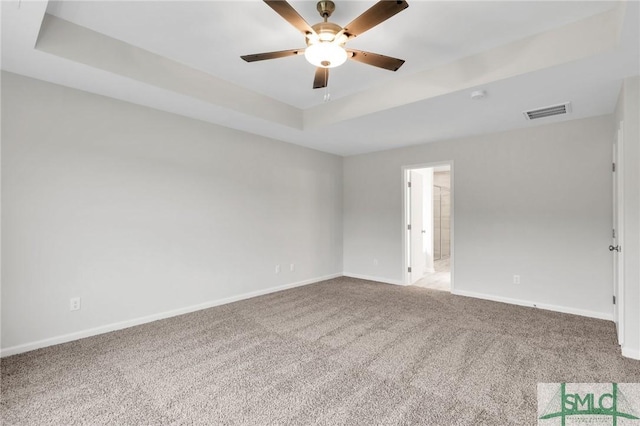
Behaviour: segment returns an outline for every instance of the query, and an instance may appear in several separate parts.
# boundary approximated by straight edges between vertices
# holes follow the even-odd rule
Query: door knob
[[[609,247],[609,251],[615,251],[620,252],[620,246],[616,246],[610,245]]]

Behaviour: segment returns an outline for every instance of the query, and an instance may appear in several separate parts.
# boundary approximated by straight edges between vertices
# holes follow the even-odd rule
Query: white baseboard
[[[71,333],[11,347],[0,349],[0,357],[5,357],[63,343],[127,328],[155,321],[201,310],[230,303],[280,291],[310,284],[343,276],[341,272],[320,277],[255,291],[199,304],[128,320]]]
[[[344,271],[343,276],[347,277],[360,279],[379,282],[388,284],[399,285],[403,285],[401,286],[407,285],[401,281],[397,280],[393,280],[380,277],[369,276],[345,272]]]
[[[635,349],[626,347],[623,345],[621,349],[621,352],[624,357],[631,358],[631,359],[640,360],[640,349]]]
[[[529,301],[498,296],[481,293],[471,292],[463,290],[452,290],[452,294],[499,302],[529,307],[533,307],[546,310],[558,312],[605,320],[613,321],[613,314],[604,313],[568,307],[538,303]]]

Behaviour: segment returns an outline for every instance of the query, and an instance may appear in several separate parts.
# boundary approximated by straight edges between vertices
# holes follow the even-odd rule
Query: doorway
[[[453,226],[452,167],[450,163],[405,168],[406,189],[405,196],[405,224],[406,242],[405,246],[406,282],[407,284],[440,291],[452,291],[452,233]]]

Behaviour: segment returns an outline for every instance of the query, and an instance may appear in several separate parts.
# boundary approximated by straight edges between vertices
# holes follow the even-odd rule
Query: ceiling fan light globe
[[[328,68],[333,68],[342,65],[347,59],[347,52],[339,45],[329,42],[320,42],[308,46],[305,51],[305,57],[309,63],[317,67]]]

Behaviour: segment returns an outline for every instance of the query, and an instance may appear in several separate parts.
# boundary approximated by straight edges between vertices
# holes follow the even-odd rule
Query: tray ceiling
[[[3,35],[2,69],[13,72],[337,154],[348,155],[492,131],[537,125],[523,119],[521,111],[568,101],[575,105],[571,115],[546,119],[550,122],[611,113],[623,78],[638,73],[638,2],[555,1],[551,2],[409,1],[409,8],[348,44],[352,47],[406,59],[405,65],[395,73],[351,61],[332,71],[329,86],[331,102],[323,102],[325,90],[311,90],[314,69],[302,56],[247,64],[238,57],[243,54],[302,47],[304,43],[299,33],[261,1],[179,1],[110,1],[2,2]],[[343,25],[371,6],[374,2],[336,1],[337,9],[330,20]],[[313,1],[290,2],[310,24],[320,21]],[[468,94],[477,87],[487,91],[487,98],[472,102]]]

